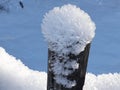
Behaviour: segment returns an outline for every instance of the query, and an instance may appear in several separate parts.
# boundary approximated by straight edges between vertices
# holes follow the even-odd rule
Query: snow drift
[[[21,60],[17,59],[11,55],[8,54],[4,49],[5,48],[0,47],[0,90],[46,90],[46,86],[47,78],[46,80],[47,74],[45,72],[41,72],[32,70],[30,69],[21,62]],[[96,75],[89,73],[86,76],[85,87],[84,85],[84,90],[120,90],[120,73],[108,74],[104,74],[96,76]]]
[[[2,48],[0,48],[0,90],[46,90],[46,73],[37,71],[34,71],[30,69],[26,66],[18,59],[18,60],[14,57],[5,52],[6,51]]]

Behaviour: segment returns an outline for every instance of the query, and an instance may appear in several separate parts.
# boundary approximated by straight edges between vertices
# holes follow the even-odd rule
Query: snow
[[[4,48],[0,47],[0,90],[46,90],[47,78],[47,74],[45,72],[41,72],[33,70],[30,69],[21,62],[21,60],[17,59],[11,55],[10,55],[6,52]],[[85,83],[84,89],[82,90],[120,90],[120,73],[116,73],[112,74],[112,73],[107,74],[103,74],[97,75],[97,76],[91,73],[87,73]]]
[[[0,47],[0,90],[46,90],[46,83],[47,79],[46,77],[46,73],[44,72],[35,71],[30,69],[21,62],[21,60],[17,59],[11,55],[10,55],[7,53],[6,53],[4,49]]]
[[[92,18],[95,22],[97,27],[96,34],[97,34],[92,43],[90,57],[89,55],[88,71],[97,74],[101,74],[97,76],[96,75],[92,74],[88,77],[88,83],[86,86],[87,90],[91,87],[92,89],[90,90],[100,90],[101,87],[105,88],[101,90],[106,90],[106,87],[110,88],[107,90],[120,90],[119,78],[120,66],[120,54],[119,56],[120,44],[120,29],[119,31],[120,25],[120,20],[117,18],[120,18],[120,0],[43,0],[30,0],[23,0],[25,7],[24,9],[21,9],[18,2],[20,0],[9,0],[13,2],[11,2],[10,12],[4,14],[0,11],[0,46],[4,47],[7,51],[9,53],[21,59],[22,62],[30,68],[41,71],[47,71],[47,46],[43,39],[40,28],[40,24],[42,20],[44,13],[45,13],[52,8],[56,6],[60,6],[69,3],[79,6],[88,13],[89,13]],[[6,69],[4,67],[1,63],[5,61],[6,60],[1,57],[2,52],[0,52],[0,85],[2,85],[6,89],[0,88],[0,90],[19,90],[12,88],[18,86],[21,88],[26,88],[21,90],[27,90],[28,87],[23,87],[25,86],[21,83],[13,83],[22,79],[22,75],[21,78],[11,79],[9,77],[11,70],[16,73],[15,68],[10,69],[6,68],[9,67],[13,65],[13,63],[9,63],[9,65],[5,62]],[[111,73],[109,72],[113,73],[118,72],[118,73],[110,75],[108,74],[104,74],[107,76],[103,79],[105,80],[98,79],[98,76],[104,77],[101,73]],[[8,72],[8,74],[4,74],[6,77],[2,76],[2,72]],[[44,88],[45,86],[41,83],[39,83],[39,88],[43,86]],[[40,81],[44,81],[45,80],[42,76],[38,79],[44,79]],[[6,71],[2,71],[1,72],[1,67],[5,69]],[[7,61],[11,61],[7,56],[6,58]],[[14,78],[15,75],[12,72],[11,74]],[[24,73],[20,73],[22,74],[25,78]],[[98,82],[98,85],[94,84]],[[110,85],[111,82],[114,85]],[[103,82],[105,82],[106,80],[107,84]],[[38,88],[34,89],[32,90],[38,90],[36,89]],[[18,74],[15,76],[18,77]],[[4,0],[2,1],[6,1],[8,0]],[[30,83],[28,86],[30,87]],[[45,89],[41,89],[39,90],[43,90]],[[117,77],[117,79],[114,78]]]
[[[112,74],[113,73],[106,74],[102,74],[97,76],[93,74],[89,73],[86,75],[85,87],[84,85],[84,90],[120,90],[120,73],[116,73]]]
[[[77,69],[79,68],[79,63],[76,62],[79,60],[72,60],[69,58],[69,54],[72,54],[77,55],[84,50],[84,49],[89,42],[90,44],[95,35],[95,28],[96,30],[95,24],[91,19],[89,15],[78,7],[74,5],[68,4],[66,5],[61,6],[63,7],[55,7],[47,13],[45,15],[41,26],[43,35],[48,43],[48,46],[50,50],[55,52],[58,55],[54,55],[55,60],[53,61],[54,60],[50,58],[49,60],[51,61],[50,64],[52,68],[51,70],[53,71],[55,76],[54,78],[58,84],[62,84],[63,86],[67,88],[71,88],[76,85],[76,81],[74,80],[72,81],[67,79],[67,76],[71,74]],[[62,62],[61,59],[60,59],[62,56]]]
[[[58,77],[58,74],[55,78],[56,82],[63,85],[64,86],[68,88],[70,88],[76,85],[76,81],[75,80],[73,81],[68,80],[67,78],[60,75]]]
[[[19,0],[10,0],[10,10],[8,13],[2,12],[0,12],[0,46],[5,48],[9,53],[21,59],[23,63],[33,69],[41,71],[47,71],[47,56],[48,50],[46,42],[45,42],[41,33],[40,25],[42,21],[43,17],[44,14],[54,7],[59,6],[70,3],[76,5],[80,7],[88,13],[96,24],[97,28],[96,32],[96,36],[92,42],[89,59],[88,67],[88,71],[96,74],[107,73],[111,72],[112,73],[116,72],[120,72],[120,56],[118,52],[119,52],[120,48],[120,44],[119,40],[120,36],[120,29],[119,31],[120,25],[120,20],[117,18],[120,18],[120,0],[52,0],[29,0],[23,0],[23,3],[25,7],[24,9],[21,8],[19,4]],[[99,1],[103,4],[99,5]],[[21,48],[25,48],[22,51]],[[5,1],[7,0],[2,0]]]
[[[49,11],[44,17],[42,25],[41,24],[43,34],[47,41],[49,46],[49,49],[52,51],[61,52],[65,54],[69,54],[69,52],[70,52],[77,55],[78,54],[82,51],[83,51],[86,45],[91,42],[95,34],[95,28],[96,28],[94,23],[91,19],[89,15],[79,8],[74,5],[69,4],[61,7],[56,7],[52,10]]]

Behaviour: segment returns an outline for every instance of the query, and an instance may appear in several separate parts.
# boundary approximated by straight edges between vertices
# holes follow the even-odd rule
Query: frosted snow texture
[[[50,64],[52,68],[51,70],[53,71],[55,76],[54,78],[58,84],[62,84],[64,87],[71,88],[76,85],[76,81],[71,81],[67,79],[67,77],[68,75],[73,73],[75,70],[79,68],[79,63],[78,65],[77,60],[70,60],[69,58],[69,54],[72,54],[77,55],[81,52],[83,51],[87,44],[91,42],[95,34],[95,28],[96,28],[94,23],[91,19],[89,15],[79,8],[74,5],[72,5],[68,4],[61,7],[56,7],[52,10],[49,11],[44,17],[41,27],[42,27],[42,31],[48,43],[49,49],[57,54],[57,56],[54,56],[55,58],[54,62],[53,59],[48,59],[52,61]],[[61,62],[60,58],[61,56],[63,58]],[[70,70],[71,67],[74,70]],[[60,57],[59,57],[58,55],[60,55]]]
[[[67,88],[71,88],[76,85],[76,81],[75,80],[71,81],[72,80],[67,79],[67,76],[71,74],[77,69],[79,68],[79,64],[74,60],[71,60],[64,58],[63,62],[62,60],[61,62],[58,58],[60,57],[57,58],[56,56],[56,60],[51,63],[50,64],[52,68],[51,69],[54,73],[55,77],[54,78],[56,81],[56,83],[60,84]]]
[[[79,8],[74,5],[72,5],[68,4],[61,7],[56,7],[52,10],[49,11],[44,17],[42,25],[41,24],[43,34],[47,41],[49,46],[49,49],[53,51],[65,53],[66,54],[70,52],[77,55],[78,54],[82,51],[83,51],[86,45],[91,42],[95,34],[95,28],[96,28],[94,23],[91,19],[89,15]]]
[[[93,74],[89,73],[86,75],[86,78],[85,83],[84,90],[120,90],[120,73],[116,73],[112,74],[110,74],[112,73],[99,75],[97,76]]]
[[[26,66],[19,60],[18,60],[14,57],[13,56],[8,54],[1,46],[0,48],[0,90],[46,90],[47,77],[46,73],[32,70],[30,69]],[[108,74],[104,74],[96,76],[96,75],[89,73],[86,76],[85,85],[83,90],[120,90],[120,73]]]
[[[22,63],[19,59],[17,61],[16,58],[12,56],[7,53],[6,53],[4,49],[0,47],[0,90],[46,90],[46,83],[47,79],[46,81],[47,77],[46,79],[46,73],[37,71],[34,71],[30,69]]]

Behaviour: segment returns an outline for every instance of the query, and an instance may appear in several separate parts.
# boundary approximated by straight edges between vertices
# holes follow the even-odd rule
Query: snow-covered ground
[[[120,29],[119,31],[120,25],[120,0],[43,0],[23,0],[24,5],[24,9],[20,8],[20,7],[17,0],[13,0],[10,4],[10,12],[6,13],[0,13],[0,47],[4,47],[0,49],[0,88],[2,88],[2,90],[11,90],[7,89],[6,84],[7,83],[9,88],[12,90],[18,90],[18,88],[24,90],[45,90],[46,82],[46,73],[40,72],[39,71],[47,71],[47,44],[44,40],[43,36],[41,32],[41,25],[40,27],[43,17],[43,15],[51,9],[56,6],[61,6],[69,3],[74,4],[78,6],[89,14],[96,25],[96,35],[92,43],[91,50],[89,58],[88,67],[88,72],[92,72],[93,74],[88,73],[86,79],[85,90],[119,90],[120,88],[120,73],[119,75],[120,69],[120,57],[119,53],[120,47],[119,48],[120,42]],[[4,52],[3,48],[5,48],[7,52],[16,57],[21,59],[21,61],[17,60],[11,56]],[[102,74],[104,73],[115,73],[113,74]],[[23,62],[27,67],[26,67],[21,63]],[[98,74],[97,76],[95,75],[94,74]],[[30,68],[34,70],[28,69]],[[35,70],[39,70],[37,71],[33,71]],[[25,72],[27,73],[22,73]],[[39,87],[37,86],[40,85]]]
[[[0,48],[0,90],[46,90],[46,88],[47,74],[45,72],[41,72],[30,69],[21,62],[21,60],[17,59],[11,55],[9,55],[1,46]],[[112,74],[111,73],[107,74],[102,74],[97,76],[91,73],[87,73],[86,78],[85,87],[84,85],[84,90],[119,90],[120,88],[120,73],[116,73]]]

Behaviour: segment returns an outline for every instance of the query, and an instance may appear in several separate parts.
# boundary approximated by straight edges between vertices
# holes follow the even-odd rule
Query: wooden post
[[[48,43],[48,49],[49,47],[48,54],[48,73],[47,90],[82,90],[84,84],[86,72],[87,65],[90,47],[90,44],[95,35],[95,28],[96,28],[94,23],[91,19],[89,15],[79,8],[74,5],[72,5],[68,4],[70,5],[65,5],[61,7],[56,7],[52,10],[49,11],[45,16],[43,20],[43,22],[41,26],[42,30],[42,32]]]
[[[71,74],[66,77],[70,80],[74,80],[76,81],[76,85],[75,86],[71,88],[67,88],[60,84],[56,83],[55,79],[54,78],[55,76],[51,68],[52,68],[51,63],[52,65],[52,61],[53,63],[55,59],[54,56],[57,56],[57,53],[53,51],[50,51],[49,49],[48,54],[49,54],[48,61],[48,77],[47,86],[47,90],[82,90],[84,84],[86,72],[87,65],[89,53],[90,48],[90,44],[89,44],[85,47],[84,52],[83,50],[80,54],[79,52],[79,55],[70,54],[68,55],[70,59],[73,59],[77,61],[78,64],[79,62],[79,68],[75,70],[72,74]]]

